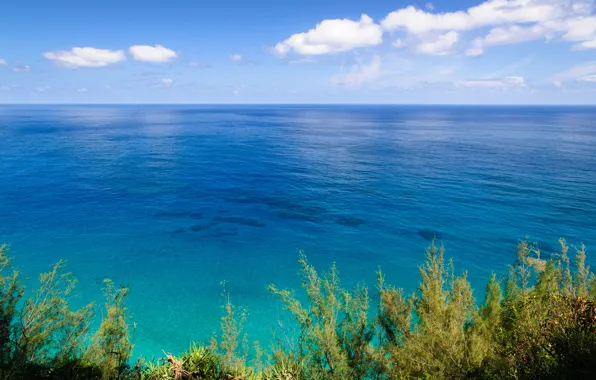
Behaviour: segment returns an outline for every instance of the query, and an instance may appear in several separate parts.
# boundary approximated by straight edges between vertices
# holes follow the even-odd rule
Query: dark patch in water
[[[232,195],[225,198],[227,202],[235,203],[244,204],[263,203],[262,198],[254,197],[247,196],[243,194],[238,194],[236,195]]]
[[[550,253],[557,252],[558,250],[558,248],[547,242],[538,240],[536,243],[538,247],[541,251],[546,251]]]
[[[282,211],[277,213],[277,216],[284,219],[293,219],[306,221],[313,222],[317,222],[321,221],[321,218],[311,215],[293,212],[287,211]]]
[[[222,238],[236,236],[238,232],[232,231],[220,231],[218,232],[214,232],[208,233],[201,235],[202,237],[207,238],[221,239]]]
[[[178,212],[172,211],[173,212],[168,211],[166,212],[160,212],[153,215],[154,217],[163,218],[183,218],[202,219],[203,217],[203,213],[193,212],[182,211]]]
[[[338,224],[346,226],[354,227],[358,227],[366,223],[367,222],[363,219],[355,217],[345,216],[341,216],[336,219]]]
[[[253,227],[264,227],[267,225],[257,220],[247,218],[239,217],[217,217],[215,220],[218,222],[227,223],[231,223],[236,224]]]
[[[215,222],[209,222],[211,223],[196,224],[190,227],[189,228],[190,231],[197,232],[203,231],[208,229],[218,224]]]
[[[186,229],[184,228],[179,228],[173,231],[174,234],[178,234],[185,233],[186,231]]]
[[[244,194],[234,194],[227,198],[227,201],[235,203],[246,204],[262,204],[267,206],[274,210],[279,217],[286,219],[291,219],[304,220],[314,222],[320,221],[323,214],[327,212],[325,208],[320,206],[308,204],[308,200],[293,199],[288,197],[276,196],[261,197],[257,196],[248,196]]]
[[[441,232],[427,229],[421,229],[418,231],[418,235],[424,239],[428,241],[433,241],[431,240],[435,239],[439,240],[444,239],[444,235]]]
[[[304,202],[294,200],[287,198],[271,197],[266,199],[266,204],[280,212],[285,212],[302,214],[310,216],[319,216],[326,212],[325,208],[319,206],[309,205]]]

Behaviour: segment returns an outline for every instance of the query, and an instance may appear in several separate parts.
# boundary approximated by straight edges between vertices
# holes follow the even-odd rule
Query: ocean
[[[387,282],[414,292],[425,249],[433,238],[443,243],[459,274],[467,270],[478,299],[492,271],[503,275],[516,256],[516,243],[527,236],[547,252],[554,251],[561,236],[571,244],[586,243],[589,263],[596,264],[590,248],[596,247],[596,107],[374,106],[196,106],[192,105],[84,106],[0,106],[0,111],[0,241],[11,244],[11,254],[29,283],[59,259],[67,259],[68,268],[79,280],[74,304],[92,300],[101,304],[103,279],[108,278],[131,289],[128,305],[136,325],[135,354],[159,358],[163,351],[177,353],[187,348],[191,341],[209,341],[223,314],[223,290],[228,291],[234,304],[249,310],[245,330],[250,340],[270,341],[272,327],[288,317],[278,300],[267,292],[266,285],[299,289],[298,250],[302,250],[318,269],[325,270],[335,261],[346,288],[361,282],[370,286],[373,297],[377,268],[384,270]]]

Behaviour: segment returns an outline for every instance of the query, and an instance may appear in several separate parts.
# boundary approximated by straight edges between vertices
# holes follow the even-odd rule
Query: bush
[[[435,379],[562,379],[589,378],[596,370],[596,280],[586,263],[586,248],[576,247],[574,263],[569,258],[569,246],[561,239],[559,252],[544,255],[537,246],[526,240],[518,245],[517,258],[502,281],[494,273],[487,284],[483,302],[479,304],[475,299],[466,273],[457,274],[451,261],[445,262],[443,247],[432,243],[420,268],[420,284],[412,296],[386,283],[384,275],[379,271],[376,290],[371,298],[367,286],[359,285],[351,291],[342,287],[336,265],[321,275],[300,253],[299,261],[306,304],[292,290],[281,290],[272,285],[268,290],[278,297],[294,320],[296,331],[284,327],[275,333],[273,347],[265,353],[256,342],[252,350],[242,329],[248,313],[233,306],[228,293],[224,291],[224,309],[219,336],[214,336],[209,346],[193,345],[178,358],[168,353],[162,360],[131,366],[132,348],[128,312],[125,306],[127,288],[116,288],[110,280],[105,283],[105,312],[98,330],[93,335],[89,331],[94,312],[92,303],[73,312],[68,301],[76,283],[60,262],[39,277],[39,285],[27,300],[17,271],[12,268],[5,246],[0,247],[0,379],[136,379],[157,380],[224,379],[265,380],[430,378]]]
[[[90,328],[94,315],[94,307],[92,303],[74,311],[70,309],[69,300],[75,288],[76,282],[70,273],[63,273],[64,262],[60,261],[47,272],[39,275],[39,286],[31,291],[31,297],[23,299],[25,292],[20,280],[19,274],[11,265],[11,261],[7,254],[7,245],[0,246],[0,379],[111,379],[118,378],[120,373],[112,370],[113,365],[105,363],[104,357],[127,352],[129,356],[122,356],[118,368],[121,373],[128,367],[130,351],[123,346],[105,344],[114,340],[122,343],[128,339],[128,327],[123,321],[125,310],[123,306],[126,289],[114,291],[112,286],[107,287],[107,315],[102,321],[100,328],[93,339],[94,343],[90,346]],[[118,319],[118,328],[110,329],[114,322],[114,318]],[[97,355],[103,351],[106,356]]]

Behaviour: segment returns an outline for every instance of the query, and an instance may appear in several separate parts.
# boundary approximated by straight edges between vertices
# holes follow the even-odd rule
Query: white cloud
[[[436,55],[440,56],[449,54],[454,44],[458,41],[459,37],[458,33],[453,31],[437,36],[439,37],[436,40],[428,42],[424,42],[418,45],[417,50],[418,52],[431,55]]]
[[[581,43],[577,44],[573,46],[573,50],[581,50],[596,49],[596,39],[593,40],[585,41]]]
[[[119,50],[98,49],[89,47],[76,47],[68,51],[60,51],[46,52],[41,54],[46,58],[62,66],[71,68],[84,67],[101,67],[123,61],[126,59],[123,51]]]
[[[229,60],[238,62],[242,61],[242,55],[236,54],[231,54],[228,56]]]
[[[516,85],[523,85],[525,84],[525,80],[523,77],[519,76],[508,76],[510,77],[505,77],[503,80],[504,83]]]
[[[581,77],[580,80],[586,82],[596,82],[596,75],[588,75]]]
[[[565,71],[552,75],[549,79],[550,82],[556,85],[560,85],[565,82],[581,80],[583,78],[592,76],[596,74],[596,61],[592,61],[576,65]]]
[[[19,65],[15,65],[12,69],[13,72],[27,72],[31,71],[31,67],[27,65],[23,65],[17,64]]]
[[[84,93],[88,92],[88,89],[83,87],[84,88],[79,88],[77,91],[80,93]]]
[[[403,47],[404,45],[404,43],[402,39],[396,39],[392,44],[394,47],[399,48]]]
[[[6,65],[7,63],[5,60],[0,58],[0,65]]]
[[[171,86],[173,84],[173,80],[170,78],[162,78],[161,81],[162,85],[167,86]]]
[[[549,31],[543,26],[537,24],[529,27],[524,27],[517,25],[493,28],[489,32],[484,38],[480,37],[476,38],[472,43],[472,47],[466,51],[466,55],[471,56],[477,56],[485,53],[486,47],[498,45],[503,45],[514,44],[531,41],[543,38],[546,39],[550,39],[551,35]]]
[[[459,85],[465,87],[489,87],[487,88],[496,87],[504,87],[505,84],[501,81],[497,80],[470,80],[466,81],[462,81],[458,82]]]
[[[177,53],[176,52],[161,45],[150,46],[148,45],[136,45],[129,48],[129,52],[135,60],[139,61],[150,62],[167,62],[177,57]]]
[[[371,61],[371,62],[365,65],[354,65],[351,71],[345,74],[338,74],[331,79],[331,83],[335,85],[350,86],[359,86],[365,83],[376,80],[381,75],[381,58],[379,55],[375,55]]]
[[[505,28],[493,28],[483,40],[485,46],[510,44],[535,40],[541,38],[548,38],[547,30],[540,25],[535,25],[531,27],[523,27],[516,25]]]
[[[578,17],[569,19],[559,25],[552,25],[556,28],[565,30],[564,39],[571,41],[580,41],[587,40],[596,39],[596,15],[588,17]]]
[[[538,23],[560,18],[571,14],[582,13],[589,11],[586,7],[572,6],[582,3],[582,0],[575,1],[569,0],[490,0],[463,11],[440,13],[431,13],[409,6],[390,13],[382,20],[381,25],[388,30],[405,29],[415,34],[437,31],[453,30],[457,31],[470,30],[490,26],[523,23]]]
[[[524,78],[519,76],[512,76],[501,79],[489,79],[471,80],[461,81],[456,84],[462,87],[468,87],[491,88],[496,88],[519,87],[525,87],[526,83]]]
[[[482,55],[486,52],[485,51],[483,48],[477,47],[472,47],[468,49],[467,49],[465,53],[468,56],[474,57]]]
[[[374,23],[373,19],[363,13],[359,21],[354,21],[347,19],[335,19],[325,20],[318,24],[315,28],[303,33],[295,34],[284,41],[279,43],[275,46],[274,52],[282,57],[292,51],[298,54],[307,55],[317,55],[342,52],[348,51],[358,47],[373,46],[381,43],[383,32],[380,26]]]
[[[425,8],[430,11],[433,11],[435,8],[434,4],[430,2],[428,2],[425,4]]]
[[[36,87],[36,91],[39,92],[44,92],[49,90],[50,88],[50,86],[44,85],[42,86],[40,86]]]
[[[458,32],[469,31],[490,27],[494,28],[485,36],[476,38],[466,52],[468,56],[482,55],[488,46],[514,44],[542,39],[549,40],[558,36],[565,40],[577,42],[573,49],[578,50],[596,48],[596,15],[592,14],[594,10],[594,0],[489,0],[463,11],[436,13],[409,6],[390,13],[381,21],[381,26],[387,31],[402,31],[425,42],[432,33],[443,32]]]

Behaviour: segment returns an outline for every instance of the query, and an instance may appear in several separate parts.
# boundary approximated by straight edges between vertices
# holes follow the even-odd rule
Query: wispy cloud
[[[314,63],[318,61],[312,57],[302,57],[304,58],[293,59],[288,61],[289,64],[299,64]]]
[[[532,63],[535,59],[535,55],[531,54],[504,66],[495,71],[492,72],[482,77],[481,79],[489,79],[500,78],[504,76],[509,75]]]
[[[212,68],[212,65],[208,63],[200,62],[190,62],[188,65],[191,67],[199,69],[203,69]]]
[[[549,78],[549,82],[555,85],[559,86],[566,82],[582,80],[582,78],[591,78],[591,76],[596,75],[596,61],[592,61],[576,65],[567,70],[557,73],[553,75]]]
[[[524,78],[519,76],[511,76],[500,79],[489,79],[469,80],[461,81],[457,82],[457,85],[463,87],[495,88],[522,87],[526,87],[526,82]]]
[[[16,64],[12,69],[13,72],[27,72],[31,71],[31,67],[27,65]]]
[[[61,66],[70,68],[89,67],[102,67],[117,63],[126,60],[125,53],[121,50],[114,50],[100,49],[89,47],[75,47],[68,51],[54,51],[46,52],[42,54],[45,58],[52,61]]]
[[[596,75],[588,75],[578,78],[582,81],[587,82],[596,82]]]
[[[331,80],[331,84],[342,86],[359,86],[377,79],[381,74],[381,58],[379,55],[375,55],[369,63],[362,65],[354,65],[348,73],[342,73],[334,76]]]
[[[12,84],[10,85],[0,85],[0,91],[10,91],[14,89],[19,87],[19,85]]]

